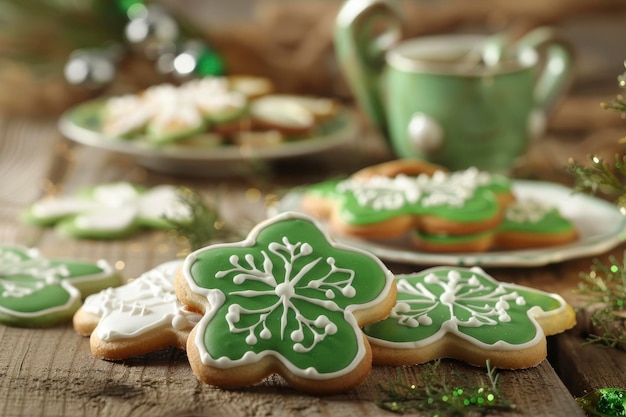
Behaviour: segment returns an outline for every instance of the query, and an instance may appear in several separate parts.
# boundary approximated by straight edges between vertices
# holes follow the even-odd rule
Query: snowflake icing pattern
[[[49,260],[39,256],[38,251],[28,250],[22,250],[15,248],[4,247],[0,249],[0,287],[2,288],[1,297],[24,297],[30,295],[48,285],[58,284],[61,277],[66,277],[70,274],[65,264],[61,264],[53,265]],[[9,277],[37,277],[34,279],[22,279],[18,281]]]
[[[407,299],[397,303],[390,316],[397,319],[399,323],[411,327],[416,327],[420,325],[430,325],[434,322],[428,313],[443,305],[449,310],[450,322],[456,326],[467,327],[473,327],[485,325],[491,326],[496,325],[500,322],[510,322],[511,318],[508,312],[512,302],[517,305],[525,305],[525,299],[515,291],[508,291],[503,285],[487,286],[478,279],[475,274],[465,278],[457,271],[451,270],[443,280],[434,274],[430,274],[425,277],[424,282],[413,285],[406,280],[401,280],[398,284],[399,291],[405,294],[410,294],[416,297],[412,299]],[[437,296],[429,290],[424,283],[440,286],[444,291]]]
[[[544,334],[534,316],[555,314],[566,309],[566,303],[558,296],[518,285],[501,283],[488,276],[479,268],[447,268],[441,267],[428,270],[421,273],[397,277],[398,297],[396,304],[388,318],[380,322],[365,326],[365,332],[373,343],[394,344],[407,344],[406,347],[427,345],[449,333],[453,333],[477,345],[506,345],[511,346],[537,342]]]
[[[80,305],[82,297],[100,289],[119,284],[119,278],[108,263],[101,261],[94,263],[71,261],[50,260],[41,256],[37,250],[24,248],[19,246],[0,246],[0,320],[6,324],[31,326],[48,325],[69,318]]]
[[[211,308],[203,320],[207,328],[195,341],[205,346],[207,355],[203,361],[216,365],[231,366],[250,356],[261,357],[272,354],[293,371],[308,375],[339,372],[363,357],[363,343],[358,323],[351,312],[358,308],[368,308],[386,295],[393,282],[391,275],[377,259],[366,253],[332,244],[316,224],[305,216],[288,213],[269,221],[254,230],[243,245],[217,245],[198,251],[187,258],[184,269],[188,281],[196,293],[206,289]],[[323,364],[316,362],[329,357],[334,359]],[[209,296],[217,290],[223,297]],[[220,298],[224,301],[217,306],[215,300]]]

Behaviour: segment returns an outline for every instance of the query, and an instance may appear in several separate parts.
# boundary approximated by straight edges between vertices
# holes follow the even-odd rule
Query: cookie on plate
[[[453,172],[435,171],[432,175],[422,174],[415,176],[400,174],[394,176],[378,175],[326,181],[305,188],[301,204],[304,211],[318,218],[328,218],[331,229],[339,234],[370,239],[384,239],[400,237],[414,229],[431,234],[464,235],[492,230],[501,223],[505,206],[512,201],[511,184],[508,179],[471,168],[466,170]]]
[[[115,288],[109,288],[87,297],[83,305],[73,316],[73,325],[77,333],[90,336],[90,345],[92,353],[97,357],[110,360],[120,360],[170,347],[184,349],[190,331],[200,318],[198,314],[185,308],[177,299],[174,290],[174,278],[183,261],[171,261],[160,265],[126,284]]]
[[[558,208],[542,204],[532,199],[525,199],[516,201],[507,208],[502,223],[494,230],[481,233],[461,236],[439,235],[426,234],[416,230],[412,235],[412,242],[418,250],[427,252],[450,253],[473,252],[483,252],[489,250],[510,250],[540,248],[562,245],[575,241],[578,237],[576,226],[572,221],[562,216]]]
[[[319,223],[304,214],[287,212],[259,223],[244,241],[209,246],[196,251],[187,257],[176,279],[176,294],[182,302],[193,310],[202,311],[203,317],[189,335],[187,350],[192,369],[198,378],[206,383],[225,388],[243,387],[258,383],[271,374],[280,374],[292,387],[305,392],[322,394],[346,391],[360,384],[370,372],[372,363],[370,346],[359,327],[382,319],[388,315],[395,300],[395,283],[392,275],[379,259],[364,251],[334,242]]]
[[[279,132],[287,138],[311,135],[322,121],[330,119],[338,114],[340,107],[335,100],[328,98],[305,96],[271,94],[252,101],[250,107],[250,116],[255,130],[274,130]]]
[[[44,257],[36,249],[19,246],[1,245],[0,250],[0,323],[18,327],[41,327],[54,325],[71,319],[73,314],[80,306],[84,297],[107,287],[120,285],[121,278],[106,261],[101,260],[95,263],[76,260],[51,260]]]
[[[111,239],[125,237],[143,228],[167,229],[172,226],[167,218],[180,221],[191,220],[191,210],[183,201],[179,188],[169,185],[162,185],[147,189],[138,185],[125,182],[119,182],[98,185],[81,191],[75,195],[46,198],[36,202],[26,210],[22,217],[25,222],[42,227],[55,225],[62,234],[76,238]]]
[[[506,369],[519,369],[537,366],[547,355],[546,336],[557,334],[575,326],[575,314],[573,308],[566,303],[561,296],[518,285],[498,282],[479,268],[437,267],[413,274],[396,276],[397,290],[397,301],[389,317],[382,321],[365,326],[364,331],[372,346],[375,364],[396,366],[418,364],[441,358],[454,358],[478,366],[484,366],[487,360],[495,367]]]

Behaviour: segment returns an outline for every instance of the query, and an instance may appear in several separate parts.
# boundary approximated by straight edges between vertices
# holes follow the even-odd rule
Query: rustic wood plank
[[[585,340],[581,335],[572,332],[555,337],[555,365],[573,395],[580,396],[600,388],[615,387],[624,388],[624,376],[626,372],[626,352],[614,349],[594,345],[584,344]]]
[[[287,387],[280,377],[273,377],[258,386],[237,390],[223,390],[203,384],[195,378],[182,351],[171,349],[119,362],[104,361],[94,358],[90,353],[88,339],[75,333],[69,324],[49,329],[21,329],[0,327],[0,397],[5,399],[0,411],[4,417],[31,416],[89,416],[104,415],[127,416],[154,415],[172,416],[197,415],[219,415],[224,416],[263,415],[286,416],[294,414],[312,416],[377,416],[385,413],[374,402],[385,397],[378,384],[395,380],[399,377],[407,384],[423,385],[423,374],[427,365],[397,368],[389,367],[376,367],[363,385],[345,394],[322,397],[303,395]],[[583,415],[548,362],[544,361],[539,367],[518,371],[499,371],[504,394],[516,407],[510,415],[530,416],[536,415],[571,416]],[[456,373],[463,375],[471,384],[486,383],[485,371],[454,361],[443,361],[440,366],[441,375]]]

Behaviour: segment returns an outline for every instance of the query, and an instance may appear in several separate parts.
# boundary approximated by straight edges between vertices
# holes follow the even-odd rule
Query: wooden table
[[[425,365],[399,368],[376,367],[362,386],[345,394],[322,397],[304,395],[285,387],[281,378],[273,377],[257,386],[246,389],[224,390],[203,384],[193,376],[183,351],[168,350],[119,362],[102,361],[91,356],[88,340],[75,333],[70,323],[47,329],[25,329],[0,326],[0,415],[5,417],[112,416],[188,417],[195,416],[372,416],[393,415],[379,408],[374,401],[384,398],[378,385],[400,377],[407,383],[421,384]],[[264,173],[246,178],[218,178],[176,177],[149,171],[136,165],[127,157],[71,143],[60,136],[54,121],[3,117],[0,121],[0,244],[17,243],[38,248],[47,258],[68,257],[91,260],[106,259],[127,278],[135,277],[162,262],[179,257],[183,247],[162,232],[146,232],[124,240],[104,241],[78,241],[60,237],[52,230],[29,227],[18,222],[17,215],[27,205],[48,192],[70,194],[81,187],[110,181],[125,180],[151,185],[167,183],[191,186],[209,199],[219,195],[219,205],[227,217],[246,227],[265,217],[266,200],[273,200],[294,185],[319,180],[328,176],[349,173],[358,168],[390,157],[377,136],[366,130],[357,138],[359,147],[350,142],[338,157],[323,155],[277,163]],[[522,416],[584,416],[573,398],[595,389],[610,386],[626,387],[626,352],[583,345],[584,339],[577,330],[549,338],[550,358],[535,368],[518,371],[499,371],[504,395],[516,406],[514,410],[493,415]],[[579,272],[589,270],[591,257],[535,268],[491,268],[486,270],[497,278],[560,293],[568,300],[576,302],[572,289],[578,284]],[[443,361],[439,368],[442,376],[457,372],[476,382],[485,378],[485,371],[453,361]],[[535,154],[565,155],[572,142],[557,139],[544,141]],[[543,164],[544,171],[527,170],[538,178],[564,179],[558,168],[550,170]],[[408,272],[421,267],[388,264],[394,272]],[[610,251],[620,257],[626,246]]]

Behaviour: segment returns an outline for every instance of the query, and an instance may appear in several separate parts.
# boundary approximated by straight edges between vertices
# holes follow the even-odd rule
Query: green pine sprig
[[[178,219],[171,216],[166,218],[171,224],[174,232],[178,237],[186,242],[191,251],[201,248],[214,241],[227,239],[232,240],[238,238],[242,235],[234,229],[228,226],[221,218],[216,205],[207,202],[195,191],[189,188],[181,187],[181,202],[191,211],[191,219]]]
[[[470,414],[484,415],[495,410],[502,411],[514,410],[514,406],[500,393],[500,384],[495,369],[490,366],[490,362],[486,361],[488,384],[482,383],[477,386],[461,386],[460,381],[464,380],[461,376],[451,384],[442,375],[438,370],[440,359],[428,365],[422,376],[425,383],[424,387],[419,387],[414,384],[404,384],[399,375],[397,380],[389,382],[385,385],[379,384],[379,389],[384,393],[385,397],[377,402],[378,406],[386,410],[398,413],[402,413],[410,411],[418,411],[428,416],[466,416]]]
[[[589,272],[581,273],[581,281],[578,287],[577,292],[586,298],[586,308],[593,307],[590,320],[594,330],[599,334],[592,334],[588,336],[587,343],[613,348],[626,345],[626,252],[621,263],[614,257],[610,257],[608,265],[595,259]]]
[[[618,207],[622,210],[626,210],[626,156],[621,156],[616,153],[614,163],[609,163],[595,155],[588,155],[590,165],[583,165],[576,161],[572,160],[569,161],[568,172],[576,177],[574,187],[575,191],[591,194],[596,194],[601,193],[613,197]]]
[[[626,118],[626,102],[622,96],[618,95],[615,99],[613,103],[604,103],[606,102],[601,103],[602,108],[617,111],[622,118]],[[626,72],[622,77],[626,78]]]
[[[578,289],[578,293],[587,298],[587,303],[585,307],[591,311],[590,321],[594,331],[598,333],[588,336],[588,342],[608,347],[626,347],[626,309],[624,305],[626,298],[626,251],[623,260],[619,262],[613,257],[609,258],[610,265],[606,265],[596,259],[593,263],[589,272],[582,272]],[[626,155],[615,154],[614,162],[610,163],[595,155],[589,155],[590,166],[586,166],[570,159],[568,172],[576,177],[574,190],[591,194],[602,193],[613,198],[615,203],[622,213],[626,216]],[[617,111],[621,117],[626,119],[626,102],[623,96],[618,95],[613,103],[601,103],[602,108]],[[617,77],[619,87],[626,90],[626,72]],[[618,140],[622,144],[626,143],[626,136]]]
[[[622,156],[615,154],[613,163],[605,161],[600,157],[596,155],[589,155],[588,158],[591,164],[589,166],[583,165],[573,160],[569,161],[567,171],[575,177],[575,190],[592,194],[601,193],[614,197],[619,208],[626,213],[626,156]],[[626,102],[623,96],[619,95],[615,98],[614,103],[601,103],[602,108],[613,110],[618,112],[622,118],[626,119]],[[626,72],[617,77],[619,87],[626,90]],[[617,141],[621,144],[626,143],[626,135]],[[626,67],[626,60],[624,64]]]

